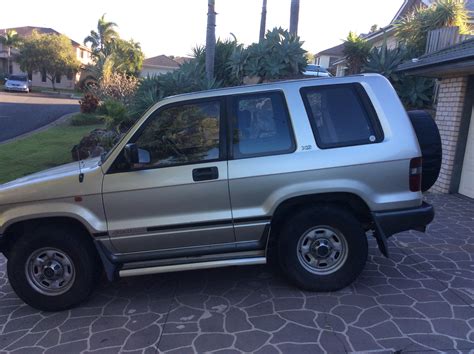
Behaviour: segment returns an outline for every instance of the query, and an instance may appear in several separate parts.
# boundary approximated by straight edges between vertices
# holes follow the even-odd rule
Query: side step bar
[[[222,260],[181,264],[171,265],[167,265],[151,267],[119,270],[119,276],[123,277],[145,275],[174,272],[193,270],[215,268],[245,265],[251,265],[266,264],[266,257],[254,257],[250,258],[246,258]]]

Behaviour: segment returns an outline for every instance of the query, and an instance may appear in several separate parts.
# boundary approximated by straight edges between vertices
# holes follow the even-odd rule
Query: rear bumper
[[[427,226],[434,218],[434,207],[424,201],[421,206],[413,208],[399,210],[378,212],[372,212],[372,214],[375,225],[376,232],[375,233],[380,250],[386,256],[388,256],[388,251],[386,241],[386,239],[397,233],[409,230],[416,230],[424,232]]]

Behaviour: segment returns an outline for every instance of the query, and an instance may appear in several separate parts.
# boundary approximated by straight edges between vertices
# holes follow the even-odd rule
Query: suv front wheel
[[[283,226],[278,239],[280,264],[283,270],[290,279],[302,289],[314,291],[334,291],[342,288],[352,283],[358,276],[364,268],[368,255],[368,245],[367,238],[363,229],[358,221],[350,212],[343,208],[331,205],[320,205],[304,209],[290,217]]]
[[[12,245],[7,265],[8,276],[12,287],[18,296],[29,305],[40,310],[49,311],[58,311],[70,308],[88,298],[94,289],[102,270],[93,244],[87,240],[88,236],[79,230],[61,225],[40,226],[24,234]]]

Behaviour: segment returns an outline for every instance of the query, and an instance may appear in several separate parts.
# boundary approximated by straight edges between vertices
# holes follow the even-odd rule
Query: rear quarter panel
[[[410,159],[421,155],[416,136],[403,106],[389,82],[384,77],[377,75],[366,75],[357,77],[337,78],[296,82],[283,87],[295,135],[297,150],[290,154],[234,160],[229,161],[229,186],[234,218],[270,216],[280,203],[289,198],[302,195],[335,192],[349,192],[361,197],[372,211],[377,211],[413,207],[421,205],[422,197],[420,192],[410,192],[408,176]],[[326,149],[320,149],[316,144],[299,89],[308,86],[358,82],[364,87],[375,109],[384,133],[384,138],[382,142],[370,144]]]

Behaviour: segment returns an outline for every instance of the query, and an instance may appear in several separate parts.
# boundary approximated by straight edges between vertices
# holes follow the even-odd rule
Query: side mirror
[[[127,163],[131,166],[134,164],[147,164],[151,162],[151,158],[150,154],[147,150],[141,149],[139,149],[135,143],[130,143],[125,146],[124,151],[124,157]]]
[[[32,80],[28,80],[28,83],[32,83]]]
[[[133,143],[130,143],[125,146],[124,151],[124,157],[127,164],[131,166],[131,165],[139,163],[139,158],[138,149],[137,145]]]

